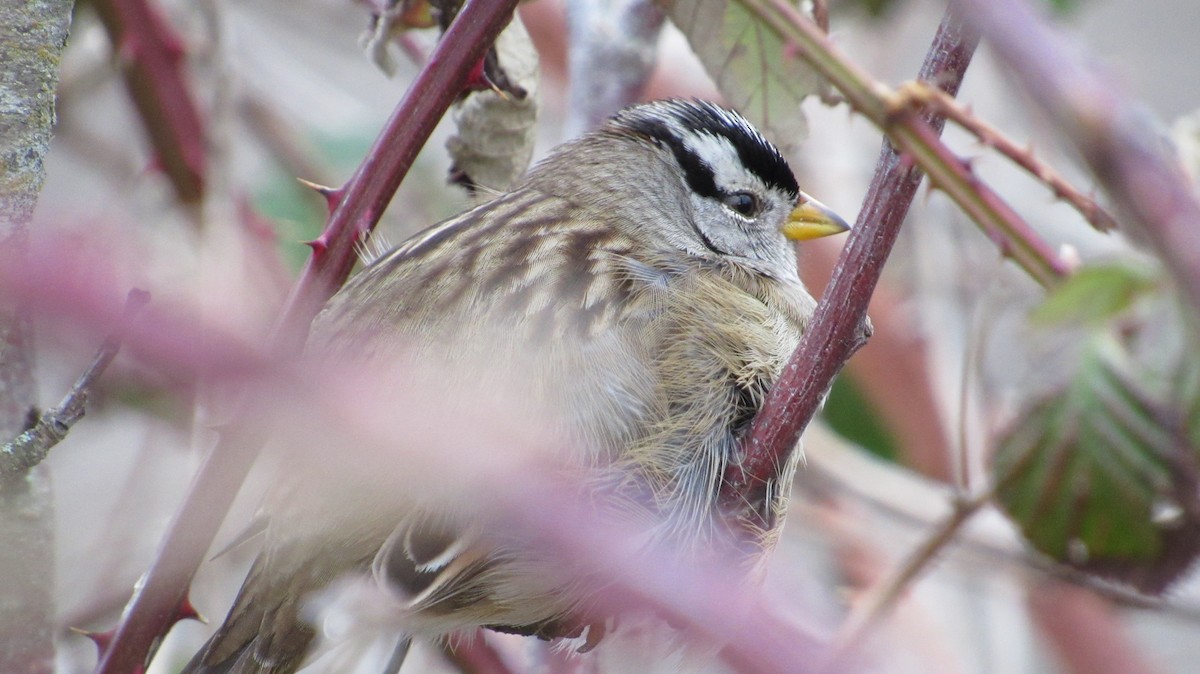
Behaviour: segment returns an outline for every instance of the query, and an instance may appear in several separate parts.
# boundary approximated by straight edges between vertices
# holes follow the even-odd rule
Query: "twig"
[[[833,653],[827,667],[831,671],[836,671],[838,664],[846,658],[861,641],[864,635],[884,618],[908,586],[933,560],[946,545],[954,540],[961,527],[984,506],[991,502],[995,489],[989,489],[967,500],[955,501],[952,513],[928,535],[903,563],[865,593],[855,606],[833,642]]]
[[[923,81],[913,81],[901,86],[897,91],[901,105],[907,104],[933,107],[941,114],[974,135],[982,143],[995,149],[1049,187],[1057,197],[1066,201],[1080,213],[1097,231],[1108,232],[1118,227],[1115,219],[1092,198],[1085,195],[1073,186],[1054,169],[1034,155],[1031,148],[1022,148],[998,130],[973,114],[964,106],[941,90]]]
[[[510,17],[517,0],[493,2],[469,1],[452,24],[347,185],[329,194],[335,209],[323,233],[313,245],[314,252],[294,288],[275,333],[273,345],[278,356],[298,352],[309,322],[323,303],[345,281],[354,263],[355,244],[375,225],[434,126],[459,93],[469,73]],[[200,468],[188,494],[167,531],[153,563],[131,601],[110,647],[97,667],[98,674],[122,674],[142,668],[186,600],[189,584],[263,443],[266,430],[241,419],[228,428]]]
[[[74,384],[58,405],[43,412],[33,426],[0,447],[0,478],[20,474],[41,463],[52,448],[64,439],[74,424],[85,415],[87,403],[96,382],[117,355],[121,345],[121,332],[149,300],[149,293],[139,289],[129,291],[118,329],[103,341],[90,365]]]
[[[116,53],[131,96],[156,154],[155,160],[168,177],[181,201],[187,204],[197,203],[203,198],[207,160],[206,135],[199,110],[182,69],[184,49],[179,38],[149,0],[97,0],[93,5],[105,28]]]
[[[913,507],[915,503],[928,502],[930,496],[941,497],[942,491],[932,492],[933,486],[905,481],[901,487],[880,489],[875,485],[895,478],[887,473],[906,470],[872,459],[866,464],[851,457],[855,454],[865,454],[865,450],[848,448],[807,455],[806,474],[808,481],[844,500],[854,501],[882,514],[888,520],[883,526],[893,528],[933,529],[943,517],[940,512],[935,514]],[[1104,581],[1084,573],[1030,554],[1017,543],[1015,537],[998,540],[986,535],[971,536],[968,531],[954,541],[962,551],[984,558],[993,569],[1005,564],[1020,570],[1032,570],[1039,574],[1086,588],[1124,607],[1152,611],[1162,614],[1174,616],[1192,623],[1200,623],[1200,603],[1177,599],[1169,601],[1139,593],[1126,587]],[[947,504],[958,503],[955,493],[944,493]]]
[[[1029,98],[1044,109],[1079,150],[1115,203],[1132,215],[1127,224],[1138,229],[1155,248],[1194,309],[1200,313],[1200,237],[1195,235],[1200,227],[1200,204],[1192,186],[1143,112],[1126,101],[1111,77],[1104,76],[1085,56],[1070,48],[1022,1],[954,0],[988,38],[997,55],[1029,93]]]
[[[865,310],[922,177],[920,168],[903,160],[899,151],[885,141],[868,195],[833,275],[801,343],[754,420],[744,445],[745,461],[728,469],[722,491],[722,505],[756,528],[764,528],[769,523],[769,503],[765,503],[767,482],[786,460],[842,365],[864,344],[870,333]],[[956,93],[977,44],[977,34],[964,28],[948,8],[921,69],[920,78],[938,83],[951,93]],[[944,123],[928,110],[922,125],[935,137]]]

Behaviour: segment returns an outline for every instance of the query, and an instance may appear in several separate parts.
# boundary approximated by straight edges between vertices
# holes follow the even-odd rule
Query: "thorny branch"
[[[109,36],[131,96],[156,154],[155,161],[171,182],[181,202],[192,205],[204,197],[206,170],[208,158],[202,117],[183,68],[184,50],[181,40],[158,10],[147,0],[97,0],[93,5]]]
[[[423,143],[460,91],[470,72],[511,16],[517,0],[486,2],[471,0],[460,12],[405,95],[353,177],[342,189],[329,191],[328,195],[333,212],[324,232],[313,245],[313,253],[289,299],[274,338],[276,353],[286,354],[298,352],[308,325],[318,308],[346,279],[355,261],[355,246],[376,224]],[[162,541],[153,564],[144,577],[97,668],[98,674],[123,674],[145,667],[154,647],[178,617],[180,607],[187,605],[188,586],[262,445],[264,430],[243,421],[231,424],[200,469],[184,501]]]
[[[347,279],[357,259],[356,246],[375,226],[423,144],[446,111],[462,91],[472,68],[481,62],[486,52],[512,15],[517,0],[504,0],[489,3],[473,0],[465,5],[444,35],[351,179],[342,188],[324,191],[333,212],[321,235],[309,244],[314,251],[289,299],[275,336],[284,352],[297,350],[307,332],[307,326],[323,304]]]
[[[917,165],[904,161],[899,151],[885,140],[869,192],[830,282],[799,345],[754,421],[743,445],[744,460],[731,466],[722,489],[722,505],[737,518],[762,528],[770,519],[766,488],[767,481],[795,448],[802,430],[810,423],[833,378],[852,354],[864,345],[870,330],[866,317],[867,305],[924,173]],[[964,27],[954,11],[947,10],[921,69],[920,79],[938,83],[950,94],[956,93],[979,40],[975,32]],[[924,112],[922,124],[934,134],[939,133],[944,121],[929,110]]]
[[[901,86],[897,92],[899,105],[928,106],[974,135],[983,144],[991,147],[1049,187],[1057,197],[1066,201],[1100,232],[1108,232],[1118,227],[1115,219],[1094,200],[1077,189],[1051,167],[1036,156],[1030,148],[1022,148],[1001,132],[976,116],[967,108],[941,90],[922,81],[914,81]]]
[[[1035,103],[1045,110],[1080,152],[1115,202],[1132,216],[1127,223],[1145,236],[1163,260],[1194,309],[1200,313],[1200,238],[1195,234],[1200,228],[1200,203],[1192,186],[1143,112],[1124,99],[1119,89],[1079,52],[1067,47],[1033,11],[1026,2],[1015,0],[999,4],[985,0],[954,0],[975,25],[985,34],[1000,60],[1007,65]]]
[[[121,330],[130,324],[138,312],[149,300],[149,293],[136,289],[129,293],[118,330],[103,341],[92,362],[57,406],[43,412],[33,426],[0,447],[0,477],[16,475],[25,472],[45,459],[51,448],[63,440],[74,424],[85,415],[87,403],[96,382],[116,356],[121,346]]]

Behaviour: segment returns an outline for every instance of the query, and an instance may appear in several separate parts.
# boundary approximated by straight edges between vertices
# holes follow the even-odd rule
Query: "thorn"
[[[70,631],[90,639],[97,648],[98,654],[102,659],[109,647],[115,634],[116,629],[100,632],[95,632],[73,627],[69,627]]]
[[[334,188],[309,181],[302,178],[296,178],[300,184],[312,189],[325,198],[328,211],[333,212],[340,204],[344,194],[344,188]]]
[[[463,87],[464,91],[470,92],[477,91],[494,91],[501,95],[503,95],[487,75],[485,69],[485,61],[486,57],[478,60],[469,72]]]
[[[905,152],[901,152],[899,156],[899,161],[900,167],[906,171],[912,169],[915,165],[915,159],[912,154]]]
[[[303,243],[312,249],[314,255],[318,255],[324,253],[328,248],[328,243],[324,234],[314,239]]]
[[[191,601],[189,596],[185,596],[182,600],[176,612],[174,619],[172,623],[190,619],[195,620],[203,624],[208,624],[208,620],[201,614],[200,614]]]

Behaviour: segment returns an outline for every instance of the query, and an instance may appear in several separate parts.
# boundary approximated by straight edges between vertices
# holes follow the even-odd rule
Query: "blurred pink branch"
[[[1035,583],[1027,593],[1028,610],[1034,622],[1048,639],[1065,672],[1072,674],[1149,674],[1156,671],[1128,634],[1121,616],[1110,603],[1089,590],[1051,579],[1044,579]]]
[[[304,433],[332,433],[342,442],[362,449],[356,462],[331,467],[321,458],[320,470],[344,470],[374,480],[410,480],[419,484],[432,484],[431,476],[466,475],[471,498],[454,497],[458,503],[474,503],[493,524],[484,528],[510,540],[515,535],[574,571],[602,582],[596,618],[641,607],[668,617],[703,648],[724,645],[723,655],[742,672],[805,671],[822,656],[819,640],[776,614],[732,562],[715,555],[701,559],[666,548],[644,550],[645,529],[598,514],[578,498],[579,488],[542,459],[530,464],[522,451],[547,444],[537,425],[504,410],[489,416],[486,401],[475,400],[464,423],[464,406],[445,399],[416,372],[401,374],[408,385],[390,389],[387,398],[374,395],[381,372],[340,371],[317,355],[298,365],[273,362],[251,338],[228,334],[205,323],[189,320],[183,312],[150,312],[127,331],[126,348],[157,371],[196,374],[246,390],[256,427],[234,429],[257,434],[277,425]],[[87,279],[58,274],[63,258],[48,251],[20,269],[6,270],[0,281],[10,298],[40,298],[39,308],[94,332],[109,324],[116,314],[111,299],[117,286],[116,274],[93,266]],[[125,631],[126,639],[140,638],[190,612],[177,612],[173,603],[174,585],[152,593],[149,577],[138,597],[157,596],[165,614],[151,614],[158,622],[142,617],[143,633]],[[175,554],[161,556],[154,568],[176,582],[187,577],[177,546],[165,548]],[[122,672],[138,670],[137,657],[107,655],[103,665]],[[372,449],[385,452],[384,461],[400,461],[405,470],[384,470],[372,462]],[[397,420],[404,429],[405,442],[397,444]],[[207,548],[207,540],[186,547],[187,552]],[[419,451],[434,444],[445,449],[439,452]],[[177,532],[184,521],[181,514],[172,528]],[[115,642],[111,642],[107,654],[117,653]],[[472,652],[483,661],[491,654]]]
[[[285,356],[299,352],[311,318],[347,277],[356,260],[355,245],[372,230],[430,132],[461,91],[470,72],[509,19],[517,0],[490,2],[470,0],[452,24],[347,185],[327,193],[333,212],[324,232],[312,245],[314,251],[292,293],[274,334],[274,353]],[[107,674],[123,674],[145,666],[154,647],[178,617],[191,580],[268,433],[258,420],[241,418],[230,424],[200,469],[186,497],[162,541],[155,560],[134,595],[108,649],[103,654],[96,672]],[[229,409],[239,410],[241,401],[232,400]]]
[[[207,160],[206,134],[199,109],[182,68],[185,51],[181,40],[150,0],[96,0],[93,5],[108,33],[131,96],[156,154],[155,161],[166,174],[180,200],[186,204],[198,203],[204,195]]]

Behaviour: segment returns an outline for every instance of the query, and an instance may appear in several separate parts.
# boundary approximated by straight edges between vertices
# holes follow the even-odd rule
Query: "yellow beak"
[[[823,204],[801,192],[800,203],[791,213],[788,220],[782,227],[782,231],[788,239],[802,241],[838,234],[849,230],[850,226],[847,222]]]

